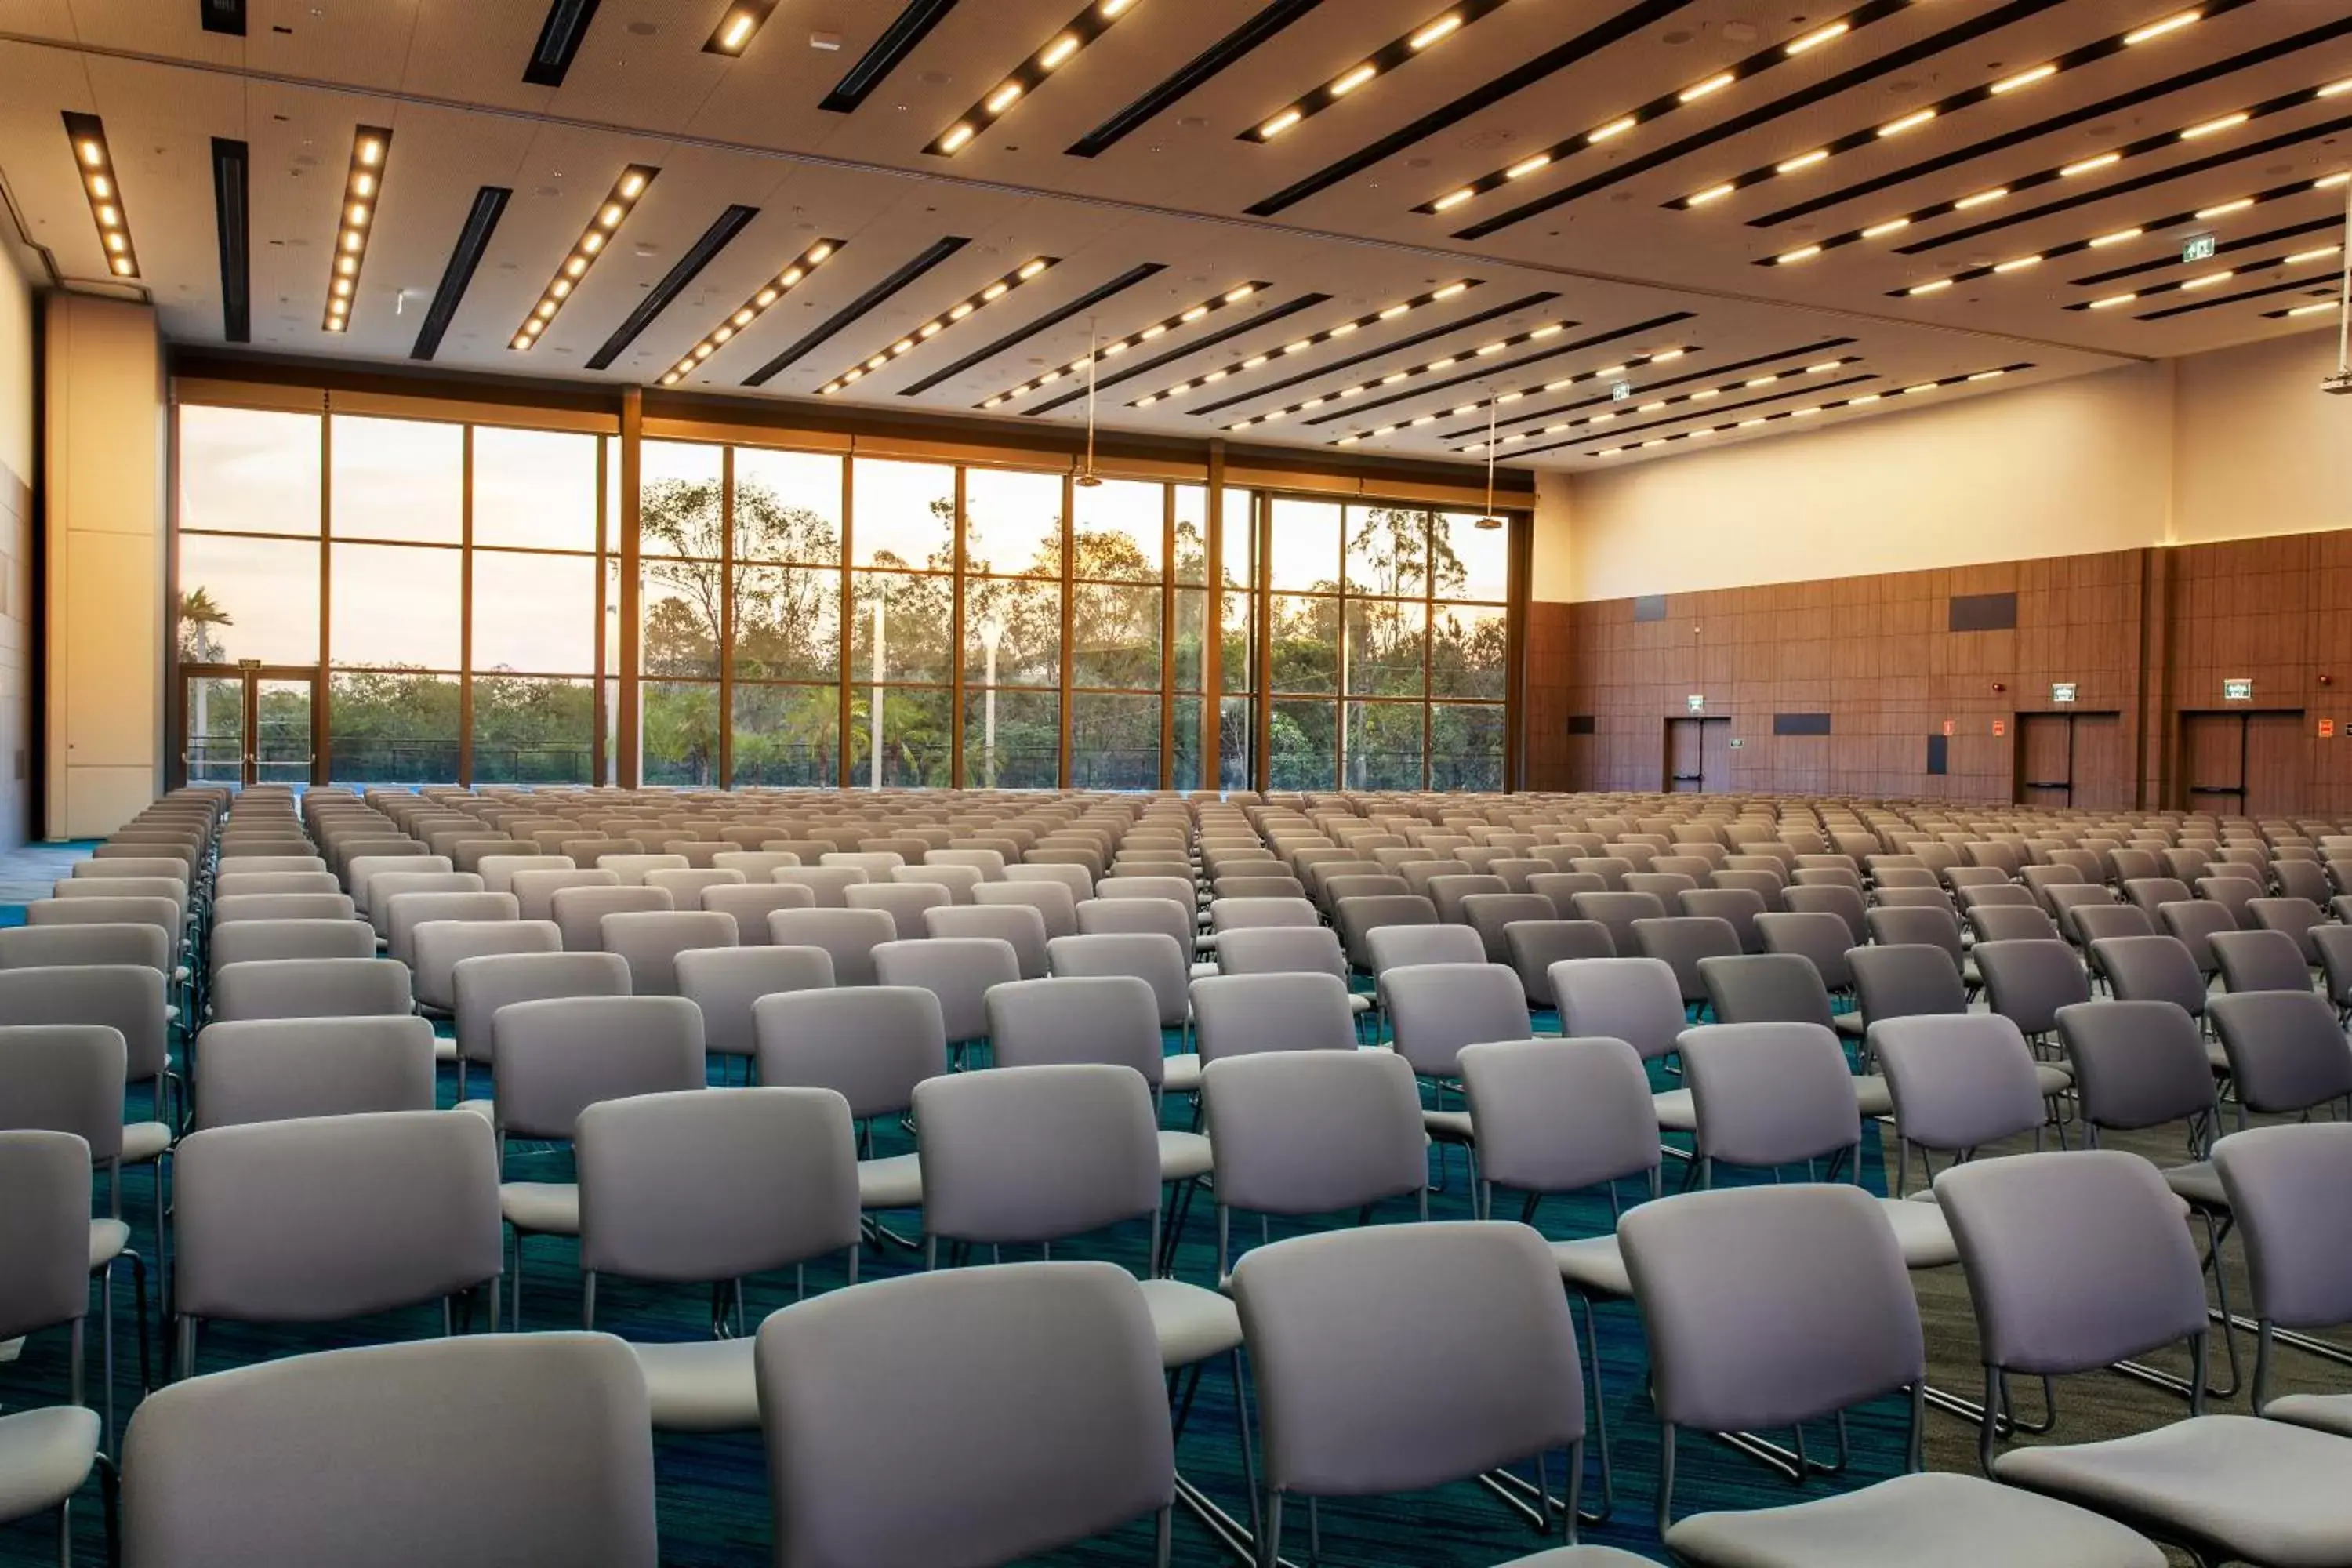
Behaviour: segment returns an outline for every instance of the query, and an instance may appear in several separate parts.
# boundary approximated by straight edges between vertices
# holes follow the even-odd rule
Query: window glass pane
[[[320,551],[316,542],[236,539],[184,533],[179,541],[179,612],[176,635],[179,658],[188,662],[228,662],[249,658],[274,663],[310,665],[320,661]]]
[[[1162,684],[1161,645],[1162,589],[1081,583],[1072,588],[1073,686],[1157,691]]]
[[[1348,689],[1350,694],[1420,698],[1423,697],[1423,671],[1427,610],[1423,602],[1351,599],[1347,604],[1348,646]]]
[[[1418,791],[1423,788],[1423,767],[1424,706],[1418,701],[1408,703],[1349,703],[1347,715],[1346,767],[1347,787],[1351,789]]]
[[[1339,599],[1276,595],[1272,599],[1271,653],[1273,690],[1329,693],[1338,689]]]
[[[395,666],[453,670],[460,667],[463,552],[455,550],[338,543],[331,547],[331,619],[329,657],[335,665]],[[340,730],[341,715],[335,711],[329,721]]]
[[[879,748],[882,787],[945,788],[951,784],[954,694],[949,689],[885,688]],[[873,787],[877,748],[871,721],[873,689],[853,689],[849,743],[853,787]]]
[[[330,778],[336,784],[455,782],[458,773],[460,692],[457,679],[394,671],[339,671],[331,676],[329,722],[331,732]]]
[[[893,573],[856,573],[853,578],[852,680],[947,684],[951,679],[953,579],[947,577]],[[877,677],[876,653],[877,642],[882,655]]]
[[[1208,595],[1204,589],[1176,589],[1175,625],[1176,640],[1172,661],[1175,691],[1199,691],[1203,685],[1205,625]]]
[[[1223,615],[1221,635],[1223,645],[1221,658],[1223,689],[1228,692],[1255,690],[1254,675],[1253,595],[1227,590],[1223,596]]]
[[[987,685],[1059,686],[1061,679],[1061,591],[1058,584],[1032,580],[973,579],[966,583],[965,637],[966,684],[975,688]]]
[[[1337,778],[1337,704],[1329,700],[1278,700],[1271,704],[1269,775],[1271,787],[1276,790],[1330,789]]]
[[[1499,791],[1504,787],[1503,763],[1506,710],[1502,706],[1436,705],[1432,708],[1431,788],[1447,792]]]
[[[1074,578],[1155,584],[1161,581],[1166,498],[1165,486],[1156,483],[1111,479],[1095,487],[1076,489],[1076,531],[1073,542]]]
[[[473,439],[473,541],[478,545],[508,545],[591,552],[597,548],[597,437],[586,435],[476,426]]]
[[[1229,791],[1253,788],[1255,732],[1251,699],[1239,697],[1223,697],[1219,700],[1220,747],[1220,773],[1215,787]]]
[[[332,531],[336,538],[456,543],[461,542],[464,468],[463,426],[423,421],[335,416],[332,424]]]
[[[973,468],[966,469],[966,570],[971,573],[1046,576],[1058,579],[1061,574],[1063,482],[1060,475]]]
[[[1160,700],[1159,697],[1077,693],[1072,695],[1071,784],[1073,788],[1139,791],[1158,789],[1160,752]]]
[[[1189,792],[1204,787],[1201,782],[1203,758],[1201,726],[1203,721],[1204,699],[1194,695],[1173,699],[1172,724],[1173,753],[1171,762],[1170,788]]]
[[[955,473],[952,466],[861,458],[853,460],[853,525],[856,564],[951,570]]]
[[[1057,786],[1060,746],[1060,694],[1050,690],[974,690],[968,692],[964,709],[966,772],[971,788],[1050,789]]]
[[[642,781],[646,785],[684,785],[709,787],[718,784],[718,690],[716,684],[648,680],[641,682]]]
[[[193,784],[237,784],[242,781],[247,731],[242,676],[228,678],[197,678],[185,681],[187,752],[185,759],[188,782]]]
[[[640,555],[716,559],[722,555],[722,449],[711,445],[648,441],[641,447],[640,499]]]
[[[1204,584],[1207,580],[1206,542],[1207,536],[1207,489],[1201,486],[1180,485],[1173,487],[1175,519],[1175,556],[1171,574],[1174,581],[1189,584]],[[1229,512],[1226,526],[1232,526],[1233,521]]]
[[[735,787],[756,786],[834,789],[838,784],[839,717],[837,688],[737,684],[733,689],[732,782]]]
[[[1431,695],[1501,700],[1506,695],[1507,664],[1507,611],[1500,605],[1439,605],[1433,611],[1431,658]]]
[[[316,537],[320,531],[321,432],[320,416],[185,405],[179,409],[180,527],[184,530],[225,530]]]
[[[1249,589],[1255,585],[1255,491],[1228,488],[1223,492],[1221,526],[1222,568],[1227,584]]]
[[[646,560],[642,568],[641,616],[643,636],[641,656],[645,673],[651,676],[714,678],[718,675],[717,645],[722,567],[715,562]],[[612,662],[617,663],[617,648],[611,650]]]
[[[734,506],[735,550],[738,560],[784,561],[822,565],[839,564],[843,459],[832,456],[738,447],[734,458]]]
[[[472,666],[477,671],[504,669],[549,674],[593,674],[597,602],[596,563],[593,557],[477,552],[474,555]]]
[[[1508,529],[1479,530],[1475,523],[1483,513],[1436,513],[1432,550],[1438,575],[1434,589],[1439,595],[1501,604],[1507,599]]]
[[[739,679],[835,680],[840,668],[840,574],[835,567],[738,566],[733,608],[734,676]]]
[[[1340,560],[1342,510],[1339,504],[1278,498],[1272,501],[1268,545],[1272,585],[1278,589],[1336,591]]]
[[[1347,574],[1349,592],[1391,597],[1424,595],[1427,591],[1430,511],[1351,505],[1347,509],[1349,533]]]
[[[478,674],[473,681],[474,776],[476,784],[587,784],[593,782],[593,680],[553,680]]]

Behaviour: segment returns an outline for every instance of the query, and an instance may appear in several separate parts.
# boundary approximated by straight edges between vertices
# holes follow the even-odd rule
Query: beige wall
[[[165,408],[161,346],[154,312],[148,307],[54,292],[45,297],[45,404],[47,644],[44,835],[50,837],[90,837],[109,834],[161,792],[163,781],[163,692],[165,567]]]
[[[1853,420],[1845,425],[1612,468],[1593,460],[1538,490],[1533,597],[1574,602],[2081,554],[2158,545],[2352,527],[2352,399],[2323,395],[2318,382],[2335,364],[2335,333],[2320,330],[2205,354],[1953,400]]]
[[[37,305],[29,280],[18,268],[10,246],[0,240],[0,850],[18,847],[30,837],[31,694],[33,675],[31,557],[36,389],[33,350]]]
[[[33,361],[35,307],[31,283],[14,259],[14,247],[0,239],[0,467],[14,474],[22,484],[30,485],[33,470],[35,388]]]

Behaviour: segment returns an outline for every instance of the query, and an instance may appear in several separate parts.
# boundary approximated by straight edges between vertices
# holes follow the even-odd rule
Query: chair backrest
[[[1739,934],[1729,921],[1713,916],[1672,916],[1633,922],[1633,952],[1666,963],[1672,968],[1685,1005],[1705,1000],[1706,994],[1699,965],[1703,958],[1739,955],[1743,950]]]
[[[2332,1004],[2312,992],[2273,991],[2238,993],[2215,998],[2208,1009],[2229,1060],[2233,1093],[2245,1110],[2263,1113],[2301,1114],[2352,1092],[2352,1051]]]
[[[1574,1328],[1554,1261],[1540,1237],[1528,1227],[1453,1223],[1370,1228],[1294,1238],[1253,1251],[1234,1270],[1233,1286],[1261,1403],[1267,1486],[1311,1496],[1421,1489],[1575,1445],[1585,1436],[1585,1415]],[[1433,1322],[1444,1322],[1453,1355],[1430,1357],[1426,1332]]]
[[[2038,906],[2030,902],[2013,905],[1992,903],[1979,904],[1970,909],[1968,918],[1979,943],[2010,941],[2055,940],[2061,935],[2054,922],[2047,913]]]
[[[906,1113],[916,1084],[948,1071],[947,1041],[938,996],[919,987],[866,986],[784,993],[761,996],[751,1005],[759,1076],[763,1086],[825,1088],[844,1095],[856,1121]]]
[[[173,967],[174,946],[165,930],[146,922],[100,922],[85,924],[26,926],[0,931],[0,969],[78,966],[94,964],[136,965],[168,974]]]
[[[925,935],[924,916],[927,910],[953,905],[953,894],[941,884],[877,881],[853,885],[843,891],[846,908],[880,910],[891,915],[898,940],[914,940]]]
[[[1053,975],[1063,977],[1128,975],[1143,980],[1152,990],[1161,1028],[1181,1028],[1188,1016],[1189,962],[1181,947],[1164,933],[1149,931],[1072,936],[1048,942],[1047,964]]]
[[[2107,977],[2116,1000],[2160,1000],[2173,1003],[2192,1016],[2202,1016],[2207,1000],[2207,979],[2200,971],[2186,944],[2172,936],[2152,935],[2096,939],[2090,947],[2094,963]]]
[[[2059,1008],[2090,1000],[2089,981],[2080,960],[2065,942],[2054,938],[1979,943],[1974,951],[1992,1010],[2009,1017],[2028,1036],[2043,1034],[2054,1027]]]
[[[1076,859],[1048,858],[1070,852],[1041,848],[1028,851],[1028,858],[1020,864],[1007,864],[1004,880],[1011,882],[1057,882],[1070,892],[1073,901],[1095,896],[1096,883],[1099,875],[1099,862],[1089,854]]]
[[[277,959],[320,958],[366,959],[376,955],[376,939],[373,929],[364,922],[298,919],[278,921],[246,921],[215,928],[207,944],[210,965],[215,973],[228,963]]]
[[[830,955],[821,948],[765,944],[754,947],[714,947],[681,951],[675,957],[676,993],[697,1005],[703,1016],[706,1049],[717,1055],[750,1058],[757,1054],[753,1008],[759,998],[776,994],[832,987],[835,979]]]
[[[984,1038],[989,1031],[983,998],[991,986],[1019,981],[1018,956],[1010,943],[990,937],[888,942],[871,950],[877,981],[883,985],[918,985],[939,995],[949,1040],[959,1043]]]
[[[1049,941],[1042,911],[1025,903],[990,906],[962,905],[928,908],[923,913],[919,935],[936,938],[994,938],[1009,943],[1015,952],[1020,976],[1024,979],[1043,978],[1049,971]]]
[[[1663,901],[1652,894],[1616,891],[1574,894],[1568,901],[1568,911],[1574,919],[1596,921],[1608,928],[1618,953],[1630,954],[1638,951],[1633,931],[1635,921],[1664,918],[1669,911]]]
[[[214,885],[214,896],[258,896],[295,893],[337,893],[342,889],[331,872],[319,870],[257,873],[239,871],[215,875]],[[99,866],[115,866],[142,862],[119,861],[88,862]]]
[[[926,1237],[998,1245],[1049,1242],[1156,1213],[1161,1185],[1154,1108],[1148,1088],[1135,1072],[1108,1062],[1039,1062],[933,1078],[915,1089]]]
[[[431,1022],[418,1016],[273,1019],[212,1023],[199,1034],[194,1057],[196,1123],[199,1129],[271,1121],[381,1112],[433,1110],[436,1107],[435,1037]]]
[[[7,1195],[0,1206],[0,1258],[7,1258],[7,1268],[0,1270],[0,1332],[12,1339],[85,1317],[89,1290],[91,1149],[81,1137],[70,1131],[43,1127],[18,1127],[0,1131],[0,1192]]]
[[[1528,891],[1475,893],[1464,899],[1460,907],[1462,919],[1478,934],[1487,962],[1508,964],[1513,963],[1507,933],[1509,926],[1519,921],[1551,921],[1557,918],[1556,908],[1549,900]]]
[[[204,1129],[181,1141],[173,1156],[174,1298],[181,1314],[252,1323],[332,1321],[453,1295],[499,1275],[503,1250],[496,1152],[487,1122],[469,1112],[421,1110],[272,1121]]]
[[[598,947],[621,955],[630,967],[633,994],[640,996],[678,994],[677,962],[682,953],[699,949],[734,948],[738,942],[733,917],[711,911],[668,910],[610,911],[600,918]]]
[[[2096,942],[2109,938],[2154,935],[2158,930],[2147,912],[2135,905],[2108,902],[2074,905],[2066,910],[2063,923],[2071,928],[2070,934],[2077,945],[2094,950]],[[2201,969],[2210,963],[2210,954],[2200,960],[2195,947],[2190,947],[2191,958]]]
[[[2189,900],[2192,893],[2186,883],[2176,878],[2158,876],[2130,878],[2123,880],[2124,892],[2128,900],[2147,910],[2158,910],[2166,903]]]
[[[1978,1322],[1981,1361],[1989,1367],[2034,1373],[2061,1374],[2101,1367],[2205,1331],[2208,1308],[2201,1268],[2178,1200],[2155,1167],[2137,1154],[2089,1149],[1969,1162],[1937,1173],[1934,1189],[1959,1251]]]
[[[582,1110],[600,1100],[704,1087],[707,1080],[704,1032],[699,1009],[679,996],[575,996],[510,1003],[498,1009],[492,1020],[496,1121],[501,1133],[568,1141]]]
[[[126,1047],[120,1030],[102,1025],[49,1024],[0,1026],[0,1131],[40,1130],[74,1134],[85,1142],[84,1163],[105,1166],[119,1158],[122,1150]]]
[[[1874,1200],[1852,1186],[1798,1184],[1703,1193],[1640,1206],[1625,1214],[1617,1234],[1647,1331],[1660,1419],[1672,1426],[1722,1433],[1787,1426],[1827,1415],[1922,1380],[1926,1352],[1916,1302],[1900,1248]]]
[[[1416,894],[1369,896],[1339,900],[1333,914],[1351,965],[1369,972],[1374,966],[1369,941],[1370,931],[1389,926],[1433,925],[1439,923],[1435,906],[1426,898]]]
[[[236,896],[216,899],[212,907],[215,926],[247,920],[320,919],[330,920],[354,920],[354,906],[350,897],[340,894],[270,894]],[[110,883],[95,883],[91,886],[113,886]]]
[[[1820,974],[1809,960],[1797,953],[1763,953],[1701,959],[1698,965],[1714,1018],[1721,1024],[1771,1023],[1808,1024],[1832,1029],[1832,1010]]]
[[[1170,1506],[1175,1481],[1172,1437],[1157,1339],[1140,1287],[1115,1265],[1088,1262],[1010,1265],[912,1275],[826,1296],[771,1317],[758,1333],[756,1372],[775,1517],[776,1562],[786,1568],[837,1568],[883,1562],[966,1568],[1020,1560]],[[875,1507],[913,1474],[928,1477],[922,1509]],[[894,1369],[894,1397],[877,1401],[871,1368],[887,1362]]]
[[[1860,1011],[1867,1022],[1916,1016],[1957,1014],[1967,1011],[1966,990],[1960,972],[1944,949],[1931,944],[1905,943],[1859,948],[1847,954]]]
[[[1858,946],[1843,917],[1828,912],[1769,911],[1758,918],[1758,928],[1766,953],[1800,955],[1809,961],[1828,991],[1844,993],[1853,984],[1848,952]]]
[[[1387,971],[1381,978],[1382,999],[1397,1051],[1419,1075],[1444,1079],[1457,1077],[1459,1051],[1465,1045],[1480,1041],[1524,1039],[1533,1033],[1523,987],[1515,971],[1474,959],[1409,965]]]
[[[2294,938],[2283,931],[2269,930],[2217,931],[2208,939],[2227,991],[2233,994],[2266,991],[2307,992],[2313,989],[2309,965]]]
[[[179,1382],[149,1396],[126,1440],[122,1476],[126,1559],[132,1568],[184,1568],[195,1563],[335,1563],[352,1568],[399,1568],[421,1563],[471,1568],[538,1561],[593,1568],[652,1568],[657,1560],[650,1415],[643,1375],[626,1345],[603,1335],[541,1333],[467,1337],[312,1354]]]
[[[1074,911],[1079,935],[1148,933],[1163,934],[1178,943],[1188,955],[1194,950],[1198,927],[1192,910],[1184,906],[1160,899],[1094,899],[1079,902]]]
[[[224,1021],[283,1018],[404,1016],[413,1012],[412,977],[408,966],[390,959],[357,958],[305,959],[242,962],[225,966],[215,975],[212,992],[214,1018]]]
[[[806,910],[814,907],[814,893],[804,887],[760,881],[742,883],[714,883],[699,889],[695,904],[702,910],[728,915],[737,922],[739,942],[746,946],[770,943],[768,916],[779,910]]]
[[[1830,1027],[1811,1023],[1781,1021],[1702,1026],[1684,1032],[1680,1046],[1697,1125],[1696,1147],[1702,1159],[1742,1167],[1778,1168],[1853,1148],[1862,1139],[1859,1107],[1843,1048]]]
[[[480,1063],[491,1062],[494,1045],[493,1023],[498,1009],[513,1003],[573,996],[625,996],[631,993],[628,965],[615,954],[599,952],[491,953],[461,959],[451,967],[451,984],[456,1039],[461,1060]]]
[[[674,911],[676,903],[669,892],[654,887],[609,885],[572,886],[557,889],[548,899],[546,914],[538,918],[551,919],[560,927],[566,951],[582,952],[603,950],[602,922],[606,914]],[[524,919],[533,918],[530,902],[518,899]]]
[[[2352,925],[2332,924],[2315,929],[2311,933],[2324,971],[2325,987],[2330,999],[2341,1008],[2352,1005]]]
[[[2165,999],[2074,1004],[2058,1011],[2057,1026],[2074,1074],[2082,1117],[2093,1127],[2126,1130],[2150,1127],[2210,1114],[2214,1107],[2214,1079],[2198,1026],[2179,1005]]]
[[[1092,896],[1104,899],[1160,898],[1192,908],[1195,902],[1196,889],[1190,876],[1174,874],[1116,872],[1098,882]]]
[[[836,985],[869,985],[877,983],[873,952],[883,944],[895,941],[895,922],[887,911],[819,906],[776,910],[767,916],[768,942],[777,945],[822,947],[831,955]]]
[[[1191,991],[1196,1046],[1204,1065],[1220,1058],[1266,1052],[1313,1049],[1355,1050],[1358,1044],[1347,988],[1338,977],[1328,973],[1286,971],[1225,974],[1192,981]]]
[[[1659,959],[1633,957],[1611,959],[1574,959],[1553,963],[1549,973],[1564,1036],[1622,1038],[1648,1061],[1672,1054],[1687,1022],[1685,1007],[1673,969]]]
[[[582,1268],[638,1279],[701,1283],[736,1279],[855,1247],[861,1238],[856,1137],[848,1105],[841,1095],[824,1089],[766,1087],[677,1091],[601,1101],[582,1110],[575,1132]]]
[[[1235,930],[1221,936],[1216,952],[1220,974],[1234,975],[1281,973],[1314,973],[1343,977],[1349,973],[1348,957],[1341,948],[1339,933],[1328,928],[1269,927]]]
[[[2233,1134],[2218,1142],[2211,1152],[2246,1253],[2255,1310],[2261,1320],[2294,1330],[2331,1326],[2352,1320],[2352,1209],[2340,1199],[2352,1177],[2352,1125],[2317,1122],[2273,1126]],[[2255,1409],[2263,1405],[2263,1390],[2256,1389]]]
[[[1105,1063],[1130,1068],[1156,1090],[1165,1075],[1157,998],[1148,983],[1130,975],[1013,980],[989,987],[982,1002],[994,1062],[1006,1068],[1071,1063]]]
[[[378,923],[387,937],[387,955],[399,962],[414,963],[414,932],[418,925],[430,921],[519,921],[520,906],[512,894],[478,891],[409,891],[377,901]]]
[[[1314,905],[1306,900],[1285,898],[1217,898],[1211,902],[1210,910],[1213,930],[1221,934],[1237,929],[1312,926],[1321,923]]]
[[[1024,905],[1036,909],[1043,919],[1049,937],[1077,934],[1076,897],[1065,882],[1011,879],[1009,867],[1006,881],[982,883],[973,890],[974,902],[982,907]]]
[[[1486,963],[1485,947],[1477,933],[1465,925],[1433,925],[1391,926],[1373,929],[1366,933],[1366,943],[1374,973],[1378,976],[1402,966],[1446,963],[1478,964]]]
[[[1611,1038],[1544,1038],[1465,1045],[1458,1058],[1485,1183],[1530,1194],[1571,1192],[1657,1171],[1661,1159],[1656,1114],[1645,1067],[1628,1043]]]
[[[1285,1050],[1225,1057],[1203,1066],[1202,1100],[1219,1163],[1215,1195],[1220,1207],[1292,1215],[1326,1214],[1421,1191],[1428,1174],[1419,1096],[1412,1068],[1396,1054],[1365,1051]]]
[[[2031,1049],[2012,1022],[2000,1015],[1957,1012],[1892,1017],[1870,1024],[1869,1047],[1887,1082],[1899,1135],[1908,1144],[1940,1152],[1965,1152],[2035,1131],[2047,1114]]]
[[[1549,976],[1551,965],[1572,959],[1616,957],[1615,944],[1607,928],[1593,921],[1512,921],[1504,932],[1510,963],[1520,976],[1531,1005],[1549,1007],[1555,1005]]]

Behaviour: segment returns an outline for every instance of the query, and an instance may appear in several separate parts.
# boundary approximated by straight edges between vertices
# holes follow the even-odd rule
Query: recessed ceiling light
[[[65,112],[62,120],[110,275],[130,279],[140,275],[135,248],[131,238],[118,178],[101,119],[94,115]]]
[[[577,288],[578,283],[607,247],[660,170],[652,166],[626,165],[562,264],[535,308],[509,341],[510,349],[528,350],[537,342],[550,322]]]
[[[392,132],[384,127],[357,126],[343,195],[334,261],[331,264],[330,286],[321,329],[337,333],[347,331],[351,302],[356,292],[356,280],[363,263],[377,196],[381,191]]]
[[[704,47],[704,51],[730,57],[741,55],[774,8],[775,0],[732,0],[721,16],[718,25]]]
[[[1464,0],[1383,46],[1342,72],[1265,118],[1241,135],[1242,140],[1267,142],[1280,136],[1307,118],[1416,57],[1500,7],[1505,0]]]
[[[972,105],[964,115],[940,132],[924,151],[936,156],[952,156],[963,150],[980,134],[1032,93],[1052,74],[1107,31],[1112,23],[1132,9],[1139,0],[1095,0]]]
[[[2190,9],[2173,15],[2155,23],[2145,26],[2126,35],[2123,41],[2127,46],[2136,46],[2168,35],[2195,24],[2201,19],[2201,10]]]
[[[1879,127],[1875,134],[1881,138],[1891,137],[1929,122],[1937,118],[1937,110],[1932,108],[1923,108],[1902,116]]]
[[[2045,63],[1991,84],[1989,90],[1995,95],[2004,95],[2046,79],[2056,74],[2060,68],[2055,63]]]
[[[1262,280],[1251,280],[1194,304],[1179,312],[1111,342],[1099,344],[1093,352],[982,402],[976,406],[990,411],[1085,370],[1098,361],[1116,357],[1221,310],[1248,300],[1271,284]]]
[[[695,345],[661,380],[661,385],[674,385],[722,344],[744,331],[750,325],[835,255],[845,242],[835,238],[823,238],[809,247]]]
[[[2185,141],[2202,139],[2245,124],[2251,116],[2242,110],[2223,115],[2180,131],[2180,138]]]

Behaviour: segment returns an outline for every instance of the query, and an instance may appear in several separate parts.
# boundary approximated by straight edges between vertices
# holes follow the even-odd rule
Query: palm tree
[[[232,615],[213,599],[205,587],[199,585],[181,595],[177,612],[179,658],[185,663],[221,663],[226,651],[215,637],[211,628],[234,625]]]

